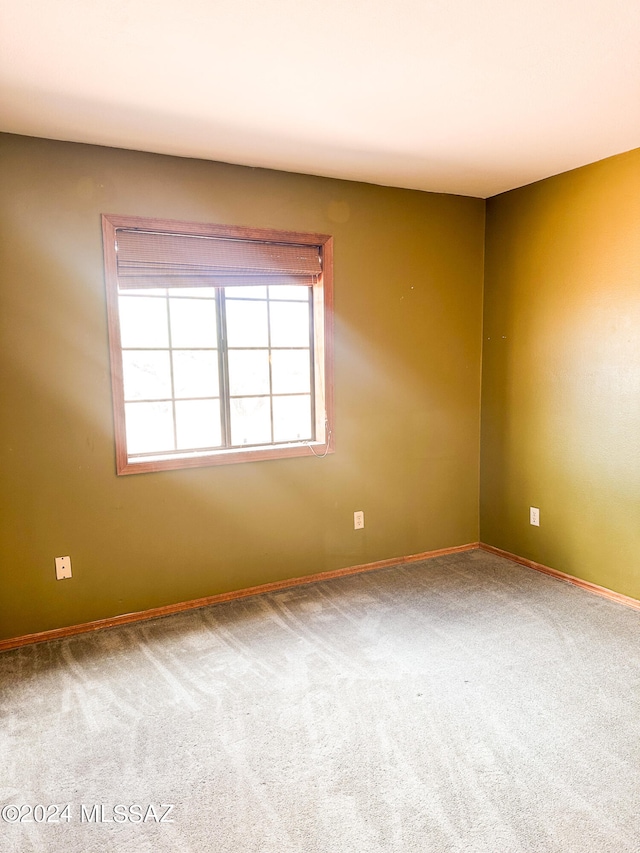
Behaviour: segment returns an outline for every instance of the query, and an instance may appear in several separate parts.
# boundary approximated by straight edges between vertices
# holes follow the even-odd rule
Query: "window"
[[[328,236],[104,215],[103,228],[115,427],[117,470],[119,474],[315,454],[320,457],[333,450],[332,419],[332,240]]]

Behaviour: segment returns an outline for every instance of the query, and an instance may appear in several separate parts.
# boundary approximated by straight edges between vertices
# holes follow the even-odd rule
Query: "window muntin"
[[[135,258],[127,257],[129,280],[118,274],[117,238],[119,226],[127,230],[127,239],[135,245],[140,235],[131,236],[132,222],[142,230],[152,224],[154,240],[161,231],[154,221],[104,216],[103,220],[108,293],[118,473],[310,454],[321,455],[332,451],[330,362],[331,280],[330,237],[250,231],[219,226],[197,226],[211,234],[221,234],[234,258],[250,258],[237,277],[209,269],[190,278],[185,273],[190,254],[180,256],[179,280],[170,277],[151,252],[152,271],[145,279]],[[297,243],[287,244],[282,237],[304,238],[309,242],[303,250],[308,258],[312,244],[324,250],[322,274],[303,277],[270,269],[267,275],[250,269],[257,236],[275,235],[278,243],[266,241],[270,263],[296,264]],[[162,263],[173,263],[172,257],[156,242]],[[199,253],[208,264],[207,248],[198,244]],[[242,252],[245,233],[252,249]],[[177,223],[169,223],[171,240]]]

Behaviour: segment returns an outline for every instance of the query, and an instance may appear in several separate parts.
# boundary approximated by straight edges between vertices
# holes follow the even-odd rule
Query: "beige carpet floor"
[[[20,649],[0,655],[0,852],[5,853],[100,853],[113,850],[140,853],[504,853],[636,853],[640,848],[640,613],[486,553],[469,552],[223,604],[149,622]]]

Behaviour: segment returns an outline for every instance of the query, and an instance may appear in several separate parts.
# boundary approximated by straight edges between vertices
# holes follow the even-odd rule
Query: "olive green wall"
[[[481,538],[484,542],[640,599],[640,149],[492,198],[487,204],[482,419]],[[540,528],[529,526],[530,505],[540,507]]]
[[[1,469],[0,638],[16,636],[291,577],[478,540],[479,403],[484,229],[484,201],[111,149],[6,135],[0,137],[0,257],[2,401],[0,435]],[[331,233],[335,239],[335,343],[336,453],[324,459],[305,458],[116,477],[115,468],[100,224],[102,212]],[[54,556],[72,556],[73,580],[55,581]],[[365,510],[366,529],[353,531],[353,510]]]

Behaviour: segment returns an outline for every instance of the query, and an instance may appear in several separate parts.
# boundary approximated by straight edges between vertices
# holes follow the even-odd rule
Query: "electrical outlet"
[[[535,507],[530,507],[530,525],[536,526],[540,526],[540,512],[539,508]]]
[[[59,580],[72,577],[71,562],[70,556],[55,557],[56,579]]]
[[[354,514],[354,529],[363,529],[365,525],[364,518],[364,511],[355,511]]]

